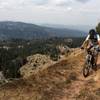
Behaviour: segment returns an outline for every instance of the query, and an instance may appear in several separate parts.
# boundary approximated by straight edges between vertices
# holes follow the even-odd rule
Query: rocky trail
[[[91,72],[90,76],[89,76],[86,78],[83,77],[82,72],[82,68],[84,61],[84,52],[78,49],[75,49],[73,53],[61,60],[56,63],[50,65],[38,71],[34,74],[32,74],[26,78],[19,79],[1,86],[0,89],[0,100],[100,100],[100,58],[99,56],[98,63],[98,69],[96,72],[94,71]]]

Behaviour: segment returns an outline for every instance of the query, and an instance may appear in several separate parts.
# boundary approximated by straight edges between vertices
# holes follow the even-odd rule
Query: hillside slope
[[[100,100],[100,65],[100,61],[98,61],[98,71],[96,72],[92,72],[90,76],[88,78],[84,78],[82,75],[81,70],[82,72],[82,66],[84,62],[84,57],[83,52],[78,49],[75,49],[73,53],[66,58],[60,61],[53,65],[49,66],[48,67],[44,69],[39,71],[33,75],[32,75],[26,79],[19,79],[1,86],[0,89],[0,100]]]
[[[0,40],[10,39],[14,38],[14,39],[18,38],[16,39],[27,39],[40,38],[38,39],[43,38],[58,37],[80,37],[85,36],[84,33],[84,32],[76,30],[65,28],[55,28],[45,27],[33,24],[20,22],[4,21],[2,22],[0,22]]]

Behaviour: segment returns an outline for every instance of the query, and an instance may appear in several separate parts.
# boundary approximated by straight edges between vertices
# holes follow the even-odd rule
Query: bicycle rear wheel
[[[95,62],[92,66],[92,69],[95,71],[97,71],[97,64]]]

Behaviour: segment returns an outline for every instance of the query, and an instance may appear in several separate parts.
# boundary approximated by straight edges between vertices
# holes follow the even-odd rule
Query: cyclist
[[[97,63],[98,55],[98,53],[100,45],[100,37],[98,33],[93,29],[92,28],[89,32],[88,36],[86,38],[81,47],[81,49],[85,49],[84,48],[88,50],[88,51],[92,49],[94,47],[95,47],[97,52],[94,58],[96,63]]]

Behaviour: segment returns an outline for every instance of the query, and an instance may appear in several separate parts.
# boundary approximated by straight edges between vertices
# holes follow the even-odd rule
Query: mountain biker
[[[96,54],[94,58],[96,63],[97,63],[98,55],[98,53],[100,45],[100,37],[98,33],[93,29],[92,28],[89,32],[88,36],[86,38],[81,47],[81,49],[85,49],[90,50],[94,47],[96,47],[97,54]]]

